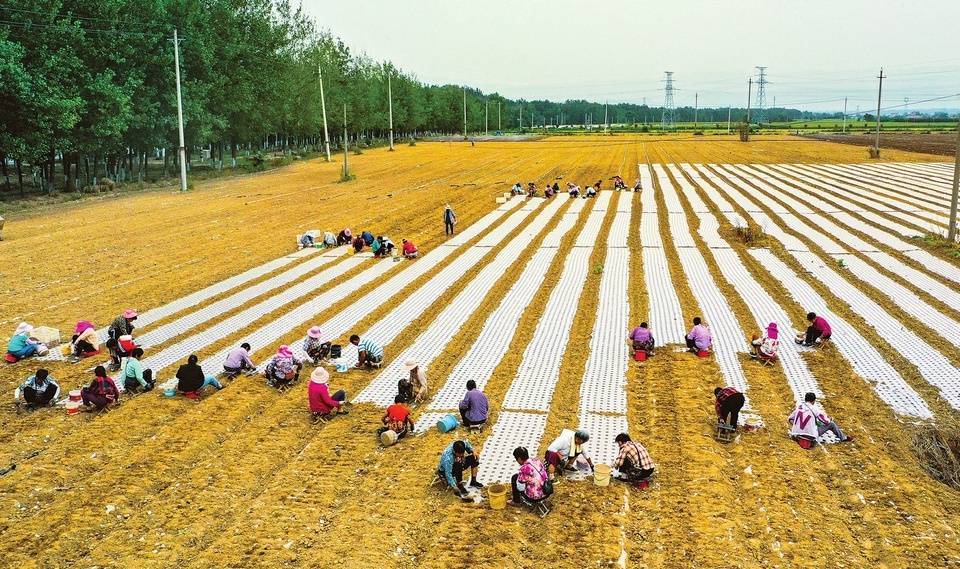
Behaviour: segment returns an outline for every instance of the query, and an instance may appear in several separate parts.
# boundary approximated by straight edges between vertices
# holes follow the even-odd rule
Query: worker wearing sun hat
[[[779,347],[778,330],[776,322],[771,322],[762,336],[755,334],[752,339],[751,357],[757,358],[764,361],[775,360],[777,357]]]
[[[319,326],[312,326],[307,332],[302,346],[303,350],[311,359],[315,365],[319,365],[321,361],[327,359],[330,353],[331,342],[322,342],[323,333]]]
[[[427,380],[424,372],[418,361],[413,360],[405,360],[403,368],[410,375],[405,379],[401,379],[398,383],[398,392],[402,395],[404,392],[400,385],[409,390],[409,398],[403,402],[411,402],[417,404],[422,403],[426,398],[428,394]]]
[[[40,350],[42,345],[35,340],[31,339],[30,335],[33,331],[33,326],[25,322],[21,322],[17,327],[8,344],[7,350],[8,360],[14,362],[20,359],[32,356]]]
[[[275,355],[267,365],[265,372],[267,385],[271,387],[284,388],[295,382],[299,378],[299,374],[303,366],[303,362],[295,357],[291,349],[286,345],[281,345],[278,349]]]
[[[347,395],[343,390],[339,390],[331,396],[329,392],[329,372],[325,369],[321,367],[317,367],[312,372],[308,389],[308,402],[311,413],[316,417],[328,417],[336,410],[341,413],[346,413],[342,408]]]
[[[132,336],[135,325],[132,323],[137,319],[138,315],[137,310],[128,308],[123,311],[122,314],[115,318],[108,330],[108,338],[107,345],[110,351],[111,357],[111,362],[110,366],[112,370],[120,369],[121,359],[129,356],[129,352],[122,347],[119,341],[121,336]]]
[[[75,333],[72,337],[71,343],[73,347],[73,355],[78,358],[87,357],[98,354],[100,350],[100,340],[93,323],[85,320],[82,320],[76,323]]]

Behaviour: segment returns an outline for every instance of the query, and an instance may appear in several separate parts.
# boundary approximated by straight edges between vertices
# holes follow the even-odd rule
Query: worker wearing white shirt
[[[582,456],[590,466],[591,472],[594,467],[592,461],[587,455],[583,447],[589,439],[589,434],[583,430],[576,430],[564,429],[556,440],[549,445],[545,454],[545,461],[548,465],[549,475],[553,477],[557,469],[567,470],[572,468],[578,457]]]
[[[804,402],[798,404],[788,420],[791,425],[790,435],[794,437],[801,436],[815,439],[828,432],[833,433],[840,442],[851,442],[854,438],[844,434],[836,423],[831,420],[820,405],[816,401],[816,395],[812,393],[806,393]]]

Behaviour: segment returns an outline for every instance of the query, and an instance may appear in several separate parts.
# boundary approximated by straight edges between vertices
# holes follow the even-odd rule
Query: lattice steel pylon
[[[664,130],[675,128],[675,112],[674,99],[673,72],[665,71],[665,96],[663,108],[661,128]]]
[[[758,125],[762,124],[766,122],[765,109],[766,86],[768,82],[766,78],[766,71],[767,67],[763,66],[757,66],[756,68],[759,72],[759,78],[757,82],[757,93],[755,119]]]

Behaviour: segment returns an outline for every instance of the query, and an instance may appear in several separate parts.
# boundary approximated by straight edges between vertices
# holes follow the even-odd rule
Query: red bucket
[[[697,356],[701,358],[706,358],[710,356],[710,352],[707,350],[701,350],[697,352]]]
[[[635,361],[640,362],[644,362],[647,358],[647,354],[645,350],[636,350],[634,353],[634,357]]]
[[[12,364],[17,362],[18,358],[12,354],[8,353],[4,355],[4,360],[8,363]]]
[[[797,441],[800,447],[808,450],[814,446],[814,441],[807,437],[797,437]]]

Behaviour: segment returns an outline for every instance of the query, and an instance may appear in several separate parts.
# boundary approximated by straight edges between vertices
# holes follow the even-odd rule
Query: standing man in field
[[[454,234],[454,228],[456,221],[456,216],[449,204],[446,204],[443,217],[444,221],[446,235],[451,236]]]

